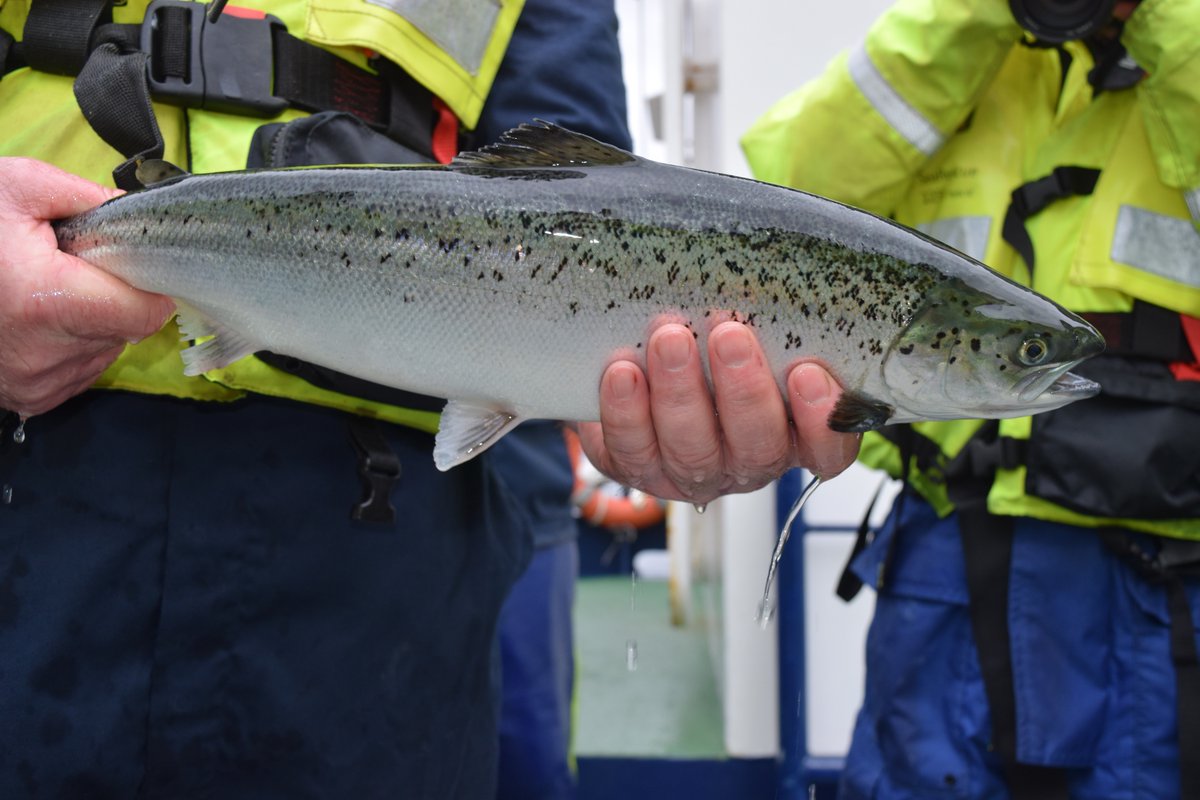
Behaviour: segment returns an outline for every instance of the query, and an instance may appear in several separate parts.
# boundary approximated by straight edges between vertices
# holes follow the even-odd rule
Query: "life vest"
[[[430,137],[419,146],[427,160],[449,161],[456,149],[459,125],[469,130],[476,123],[524,2],[403,4],[377,0],[245,0],[224,10],[216,23],[224,36],[209,36],[208,7],[201,3],[135,0],[120,5],[82,0],[70,4],[39,0],[0,0],[0,155],[36,157],[99,183],[112,183],[111,170],[128,157],[103,140],[86,120],[75,95],[76,74],[94,51],[96,33],[107,19],[140,37],[151,81],[152,119],[161,135],[163,158],[197,173],[245,169],[256,135],[266,126],[297,120],[318,109],[349,111],[377,130],[391,134],[400,126]],[[252,393],[286,397],[431,431],[437,429],[437,406],[395,402],[345,390],[345,385],[307,379],[254,356],[198,377],[183,376],[178,333],[170,323],[157,334],[126,349],[98,380],[95,386],[209,401],[232,401]],[[210,78],[205,86],[197,80],[201,72]],[[131,119],[140,109],[128,108]]]
[[[1169,20],[1133,17],[1122,38],[1135,58],[1143,59],[1149,77],[1128,61],[1072,41],[1057,49],[1027,46],[1003,3],[911,2],[888,13],[855,51],[838,59],[820,79],[785,98],[756,123],[741,142],[757,177],[844,200],[922,230],[1097,321],[1114,352],[1167,379],[1152,383],[1142,374],[1108,376],[1108,356],[1101,385],[1120,394],[1082,402],[1049,414],[998,421],[988,432],[1000,460],[986,497],[989,512],[1094,527],[1112,525],[1177,537],[1200,539],[1200,484],[1186,457],[1176,468],[1182,496],[1148,511],[1081,496],[1080,486],[1050,487],[1046,474],[1081,462],[1080,482],[1138,480],[1148,458],[1164,458],[1162,446],[1200,449],[1200,383],[1176,381],[1195,362],[1200,299],[1200,144],[1190,132],[1200,120],[1200,43],[1184,39],[1172,51]],[[907,470],[910,483],[944,515],[952,511],[943,470],[981,431],[980,420],[914,423],[913,469],[903,470],[897,436],[867,434],[861,459],[898,477]],[[1105,401],[1122,412],[1108,418],[1118,422],[1139,402],[1165,409],[1160,430],[1146,432],[1142,443],[1116,429],[1062,425],[1099,409]],[[1046,465],[1040,441],[1073,441],[1072,455]],[[1128,492],[1141,498],[1167,497],[1171,486]],[[1089,458],[1088,440],[1107,445]],[[1138,444],[1155,445],[1157,454],[1145,455]],[[1152,23],[1154,36],[1138,35]]]

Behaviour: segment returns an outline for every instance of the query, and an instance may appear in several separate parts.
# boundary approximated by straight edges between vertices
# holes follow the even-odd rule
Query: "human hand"
[[[711,393],[703,374],[699,351],[691,330],[675,323],[655,329],[647,345],[647,371],[629,360],[610,364],[601,381],[601,422],[579,424],[579,434],[585,452],[594,465],[617,481],[661,498],[703,504],[724,494],[751,491],[769,483],[791,467],[802,466],[827,479],[843,471],[857,456],[860,436],[830,431],[826,421],[842,390],[820,365],[806,362],[791,369],[787,383],[791,418],[759,344],[750,329],[738,322],[725,322],[713,329],[707,340],[714,389]]]
[[[89,387],[128,344],[155,333],[174,311],[171,299],[135,290],[118,279],[60,251],[50,221],[85,211],[118,193],[40,162],[21,158],[0,158],[0,303],[0,407],[28,416],[46,412]]]

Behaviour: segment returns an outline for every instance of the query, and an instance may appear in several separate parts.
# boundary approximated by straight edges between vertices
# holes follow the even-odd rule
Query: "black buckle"
[[[358,457],[359,474],[362,480],[363,494],[362,500],[353,507],[351,513],[352,519],[370,523],[393,524],[396,518],[396,511],[390,500],[391,491],[401,475],[400,461],[375,422],[366,418],[352,417],[349,422],[351,442]]]
[[[269,117],[277,115],[288,107],[288,101],[272,93],[274,74],[273,38],[275,29],[284,29],[283,22],[271,15],[255,18],[240,16],[227,10],[214,22],[208,21],[205,4],[184,0],[154,0],[147,10],[141,29],[141,48],[147,55],[147,80],[153,97],[173,104],[236,114]],[[182,54],[171,49],[185,47]]]

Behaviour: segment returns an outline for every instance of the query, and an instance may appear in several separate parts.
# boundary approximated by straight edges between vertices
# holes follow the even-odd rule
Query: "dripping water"
[[[775,610],[772,603],[771,592],[777,577],[778,566],[781,559],[784,547],[790,535],[791,527],[805,504],[820,484],[822,479],[815,475],[793,504],[781,529],[769,566],[762,596],[757,609],[756,618],[761,627],[765,629],[773,617]]]

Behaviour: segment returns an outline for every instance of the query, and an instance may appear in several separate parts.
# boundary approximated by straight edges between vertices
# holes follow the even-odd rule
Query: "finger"
[[[41,414],[51,410],[66,400],[88,389],[104,371],[123,351],[124,345],[97,348],[89,352],[77,351],[71,359],[56,363],[53,368],[36,375],[27,376],[8,392],[3,392],[3,401],[0,406],[28,416]]]
[[[710,360],[717,408],[724,441],[726,469],[739,487],[764,484],[778,475],[787,466],[792,456],[791,439],[785,405],[774,376],[752,331],[741,323],[727,322],[714,329],[709,338]]]
[[[793,369],[788,378],[788,386],[799,457],[802,466],[824,479],[832,478],[849,466],[857,455],[861,437],[856,434],[837,433],[828,427],[828,419],[841,393],[841,389],[825,369],[814,363],[803,363]]]
[[[643,488],[659,471],[660,454],[650,410],[650,394],[644,374],[636,364],[626,361],[618,361],[609,366],[602,378],[600,390],[600,425],[584,424],[580,426],[581,440],[589,457],[599,469],[620,481],[636,488]]]
[[[81,213],[121,193],[117,190],[104,187],[37,160],[21,158],[2,158],[4,180],[0,182],[0,209],[9,203],[19,216],[43,220],[59,219]]]
[[[137,290],[115,277],[65,253],[55,253],[52,259],[46,282],[32,287],[27,298],[32,319],[55,326],[63,332],[80,338],[113,339],[125,342],[137,342],[158,331],[175,310],[173,301],[165,296]]]
[[[713,487],[720,483],[723,467],[721,434],[708,384],[705,378],[694,336],[690,330],[679,324],[667,324],[658,329],[650,336],[647,358],[651,411],[664,471],[672,478],[681,492],[687,497],[710,495]]]

